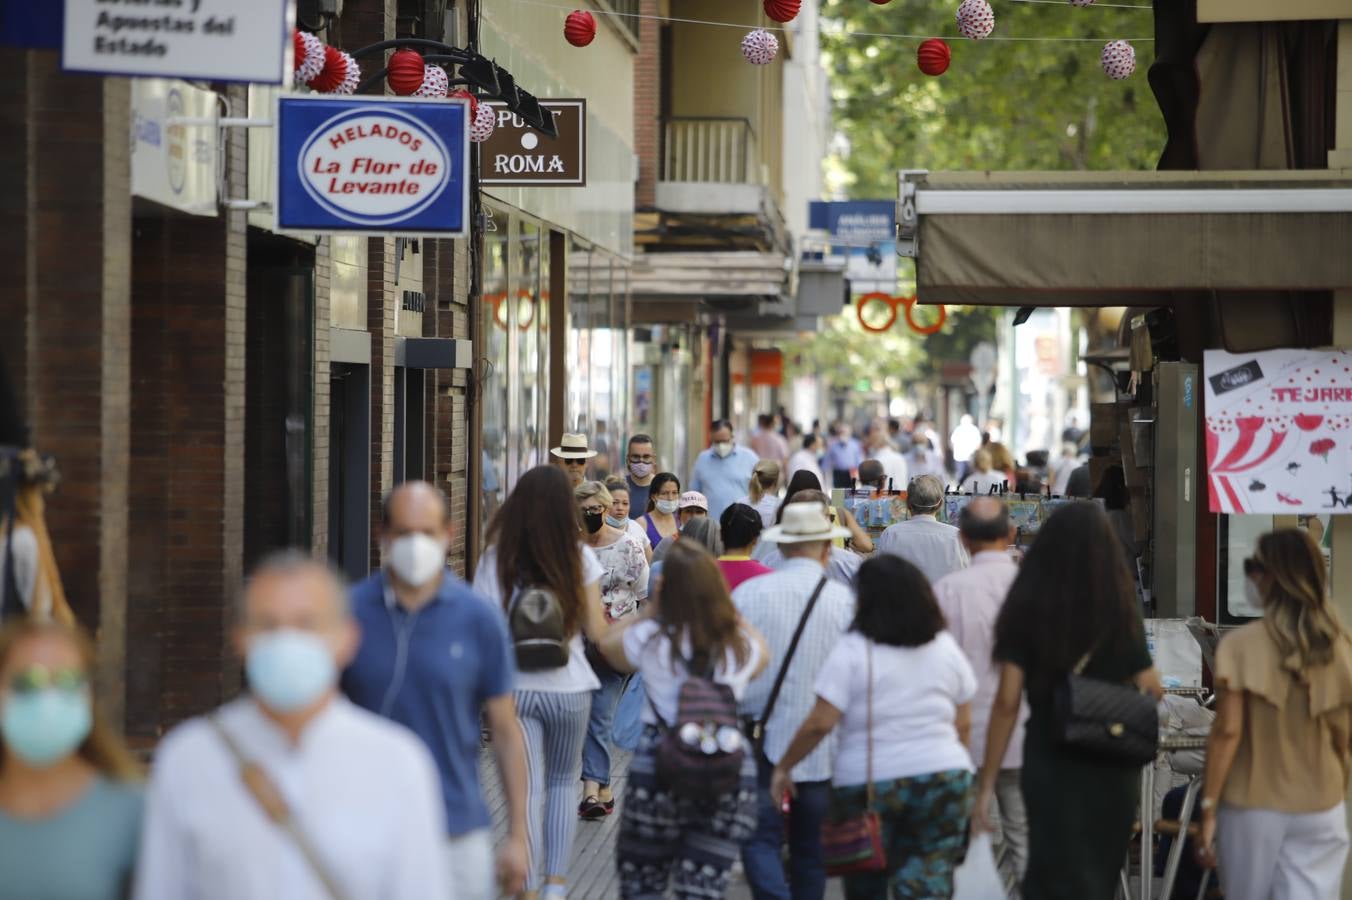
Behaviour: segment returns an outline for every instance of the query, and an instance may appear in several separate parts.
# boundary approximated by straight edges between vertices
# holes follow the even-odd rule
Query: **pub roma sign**
[[[553,119],[559,137],[551,138],[538,132],[512,113],[499,101],[480,101],[493,109],[496,117],[495,129],[491,137],[480,145],[480,182],[485,185],[532,187],[550,186],[561,187],[586,185],[586,101],[582,99],[540,99],[540,105]]]
[[[276,115],[277,157],[276,226],[282,232],[424,235],[439,237],[466,237],[469,216],[468,141],[468,101],[463,99],[420,100],[411,98],[280,96]]]

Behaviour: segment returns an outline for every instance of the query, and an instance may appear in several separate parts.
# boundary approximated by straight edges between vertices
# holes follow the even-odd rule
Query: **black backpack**
[[[653,711],[663,733],[654,753],[657,779],[674,794],[705,802],[715,800],[737,789],[746,752],[747,742],[739,727],[738,707],[731,686],[714,681],[714,664],[712,660],[705,675],[694,674],[690,662],[681,659],[688,673],[679,691],[675,721],[667,724],[653,704]]]
[[[536,586],[520,588],[507,609],[508,624],[514,646],[518,670],[528,672],[555,669],[568,665],[570,652],[569,637],[565,632],[563,608],[556,594],[548,588]]]

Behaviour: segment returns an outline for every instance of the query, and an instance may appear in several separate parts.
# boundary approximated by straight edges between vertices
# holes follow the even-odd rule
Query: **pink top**
[[[723,557],[718,560],[718,564],[728,584],[730,591],[735,590],[740,584],[754,577],[772,573],[774,570],[748,557]]]
[[[996,621],[1018,569],[1007,553],[1000,551],[983,551],[974,555],[969,566],[942,577],[933,586],[935,596],[947,622],[948,629],[966,655],[977,677],[977,692],[971,703],[972,720],[969,745],[975,767],[983,765],[989,721],[999,682],[1000,667],[992,658]],[[1029,713],[1025,701],[1002,763],[1002,769],[1017,769],[1022,767],[1024,728]]]

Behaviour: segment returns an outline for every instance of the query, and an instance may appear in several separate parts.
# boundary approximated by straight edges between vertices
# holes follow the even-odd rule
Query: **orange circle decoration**
[[[917,298],[911,297],[906,299],[905,316],[908,326],[915,332],[922,335],[931,335],[937,333],[942,327],[946,319],[946,307],[941,304],[937,306],[937,316],[934,322],[923,326],[916,323],[913,313]]]
[[[899,307],[904,307],[904,313],[907,324],[913,332],[923,335],[930,335],[938,332],[942,327],[946,319],[946,308],[942,305],[937,306],[938,313],[935,322],[923,326],[916,321],[913,311],[917,301],[916,296],[896,297],[883,292],[871,292],[860,297],[856,304],[856,314],[861,327],[872,333],[883,333],[891,329],[896,321]],[[871,325],[864,313],[865,307],[875,303],[880,303],[890,308],[890,314],[884,323]]]
[[[873,333],[882,333],[887,331],[895,324],[897,316],[897,299],[884,292],[872,292],[863,295],[859,298],[856,304],[857,317],[860,324],[866,331]],[[885,323],[878,325],[873,325],[869,323],[864,314],[865,307],[872,303],[881,303],[889,307],[890,313]]]

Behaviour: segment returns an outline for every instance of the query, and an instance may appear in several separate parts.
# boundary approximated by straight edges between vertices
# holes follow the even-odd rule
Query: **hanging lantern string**
[[[594,9],[593,15],[623,18],[646,19],[665,22],[735,28],[744,31],[758,29],[791,33],[797,30],[771,24],[763,25],[725,22]],[[828,36],[860,37],[909,40],[921,40],[944,35],[864,32],[839,29],[821,28],[821,34]],[[998,41],[1009,42],[1084,42],[1101,44],[1106,40],[1102,37],[1005,36],[992,36],[982,39],[982,43]],[[543,0],[513,0],[518,4],[538,6],[561,10],[573,8],[575,4],[570,0],[560,3]],[[1154,41],[1154,37],[1135,37],[1123,39],[1133,43]],[[1063,0],[1036,0],[1036,2],[1063,2]],[[950,39],[963,40],[953,35]],[[1035,0],[1022,0],[1022,2],[1035,2]]]
[[[1152,10],[1154,7],[1147,5],[1141,5],[1121,4],[1097,2],[1097,0],[1088,8],[1111,8],[1145,10]],[[1067,5],[1065,0],[1013,0],[1013,2],[1028,3],[1049,4],[1063,6]]]

